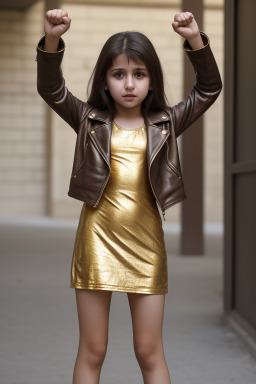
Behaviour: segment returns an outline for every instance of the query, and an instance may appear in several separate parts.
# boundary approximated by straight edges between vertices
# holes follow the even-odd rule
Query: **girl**
[[[60,67],[65,47],[64,41],[59,37],[69,29],[71,21],[66,11],[57,9],[46,12],[45,35],[40,41],[37,48],[38,80],[38,91],[44,99],[77,133],[77,137],[73,167],[68,195],[84,202],[82,208],[75,241],[71,269],[71,288],[75,288],[80,334],[78,353],[74,369],[73,384],[99,383],[100,373],[107,349],[109,313],[112,291],[127,292],[131,311],[135,354],[142,372],[144,384],[166,384],[171,382],[163,350],[162,331],[165,295],[168,291],[167,258],[161,219],[158,208],[164,213],[166,209],[186,198],[178,155],[177,137],[210,107],[218,96],[222,88],[221,78],[206,34],[200,31],[192,13],[186,12],[174,15],[173,30],[186,39],[183,46],[196,72],[196,81],[187,99],[172,107],[168,106],[165,96],[161,66],[154,48],[146,36],[138,32],[121,32],[110,37],[103,47],[91,77],[91,90],[87,102],[80,101],[66,88]]]

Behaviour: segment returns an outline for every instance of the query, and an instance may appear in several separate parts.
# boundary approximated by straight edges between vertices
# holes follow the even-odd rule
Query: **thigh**
[[[108,336],[109,316],[111,299],[112,295],[112,291],[91,290],[87,289],[75,289],[76,295],[77,310],[79,323],[80,337],[80,347],[86,346],[86,348],[98,345],[100,348],[102,345],[107,343]]]
[[[136,349],[136,347],[147,348],[151,349],[158,346],[162,343],[162,333],[164,310],[165,298],[164,294],[159,295],[143,294],[139,294],[129,293],[128,296],[132,319],[133,331],[134,345]]]

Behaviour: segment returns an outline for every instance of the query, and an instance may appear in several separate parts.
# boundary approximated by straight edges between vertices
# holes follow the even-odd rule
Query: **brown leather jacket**
[[[43,52],[44,36],[39,42],[37,49],[38,80],[37,85],[39,93],[49,106],[55,111],[73,128],[77,135],[73,166],[68,194],[69,196],[97,207],[110,175],[111,167],[111,142],[112,122],[109,116],[109,112],[93,108],[87,103],[76,98],[67,88],[61,70],[61,64],[65,47],[64,41],[60,39],[59,50],[55,53]],[[210,47],[209,37],[201,31],[201,35],[205,46],[198,50],[192,50],[186,39],[183,46],[193,66],[196,76],[196,80],[192,89],[187,98],[174,106],[162,111],[148,113],[146,118],[148,175],[152,190],[158,204],[164,215],[165,210],[186,198],[180,164],[177,143],[177,137],[181,134],[212,105],[222,90],[222,82],[216,62]]]

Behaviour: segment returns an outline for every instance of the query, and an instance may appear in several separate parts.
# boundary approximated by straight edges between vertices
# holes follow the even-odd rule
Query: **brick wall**
[[[39,2],[27,12],[0,11],[0,104],[0,207],[1,217],[7,217],[29,215],[44,215],[45,211],[45,128],[44,107],[37,95],[36,87],[35,58],[35,43],[42,31],[43,10],[43,2]]]

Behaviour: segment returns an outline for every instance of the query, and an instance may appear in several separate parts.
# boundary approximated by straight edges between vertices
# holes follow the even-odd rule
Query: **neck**
[[[129,109],[130,108],[123,108],[122,106],[116,105],[115,104],[116,111],[115,118],[122,119],[126,119],[126,120],[130,119],[132,120],[144,118],[143,117],[141,105],[138,105],[137,107]]]
[[[141,106],[139,106],[139,108],[134,109],[136,108],[129,109],[125,108],[125,109],[120,108],[116,108],[116,113],[114,119],[115,122],[119,125],[126,128],[134,128],[142,126],[144,123],[144,118],[142,113]]]

